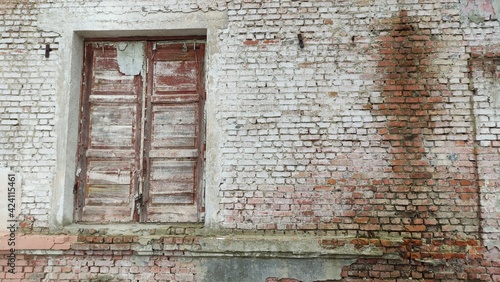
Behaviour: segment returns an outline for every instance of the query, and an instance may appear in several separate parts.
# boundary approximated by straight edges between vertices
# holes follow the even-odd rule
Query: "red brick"
[[[405,230],[412,232],[422,232],[427,230],[425,229],[427,229],[425,225],[406,225],[404,226]]]
[[[257,40],[247,40],[243,42],[245,45],[249,45],[251,46],[258,45],[259,43],[259,41]]]

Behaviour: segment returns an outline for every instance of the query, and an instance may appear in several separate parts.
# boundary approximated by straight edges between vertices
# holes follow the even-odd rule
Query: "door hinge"
[[[142,194],[143,193],[139,194],[134,197],[134,202],[135,200],[136,205],[142,205]]]
[[[136,194],[138,195],[134,196],[134,201],[132,207],[131,216],[131,220],[137,222],[139,222],[141,218],[142,208],[143,210],[142,198],[142,194]]]

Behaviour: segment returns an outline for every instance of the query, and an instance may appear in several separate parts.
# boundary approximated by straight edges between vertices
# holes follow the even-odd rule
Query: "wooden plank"
[[[174,148],[170,148],[167,150],[151,150],[149,153],[149,157],[153,159],[156,158],[164,158],[168,159],[177,158],[195,158],[199,155],[199,150],[196,148],[186,148],[178,149]]]
[[[173,196],[181,194],[191,195],[193,198],[193,190],[194,180],[183,182],[166,182],[166,180],[151,180],[150,183],[151,190],[150,191],[152,200],[157,196],[165,195],[168,196]],[[189,202],[191,203],[193,199],[190,199]]]
[[[132,148],[134,144],[134,140],[137,120],[136,121],[137,115],[136,105],[91,105],[90,112],[90,148],[102,146],[111,147],[127,147]]]
[[[161,92],[174,91],[196,91],[197,87],[197,82],[196,61],[157,61],[154,65],[154,91],[153,96],[157,91]]]
[[[183,159],[179,160],[152,160],[150,180],[164,180],[173,183],[193,183],[194,175],[194,169],[196,165],[196,161],[192,159]]]
[[[130,203],[130,184],[122,185],[105,184],[101,185],[91,185],[87,186],[87,195],[86,199],[87,203],[94,201],[94,205],[101,200],[106,199],[115,203],[114,205],[121,205]]]
[[[167,194],[154,194],[153,192],[153,196],[151,198],[151,202],[153,205],[158,204],[164,204],[166,205],[171,204],[192,204],[194,201],[194,194],[192,193]]]
[[[152,130],[151,134],[152,141],[151,148],[182,147],[195,147],[197,143],[198,131],[198,104],[182,104],[178,105],[153,105],[152,114]]]
[[[135,91],[134,78],[132,77],[105,76],[104,76],[97,75],[94,81],[91,95],[101,95],[105,94],[110,95],[130,95],[134,96],[136,95]]]
[[[162,205],[158,206],[152,205],[148,207],[148,211],[147,216],[149,222],[162,222],[185,223],[199,222],[197,206],[193,205]]]
[[[195,50],[193,48],[193,41],[190,42],[186,42],[186,47],[187,47],[185,52],[183,51],[184,47],[184,43],[168,44],[157,44],[157,49],[154,55],[154,61],[194,61],[196,58]],[[202,44],[198,43],[198,47]]]
[[[129,161],[98,160],[93,160],[88,162],[87,169],[87,184],[96,184],[119,185],[131,185],[131,180],[133,167],[133,163]]]
[[[105,159],[101,160],[90,160],[87,165],[86,184],[87,182],[86,197],[89,198],[115,198],[125,202],[129,202],[134,166],[134,162],[129,160],[123,161]]]
[[[184,93],[186,92],[180,93],[179,93],[171,91],[169,92],[156,92],[154,96],[152,97],[151,98],[152,103],[167,103],[171,104],[190,103],[197,103],[201,100],[198,93]]]
[[[191,191],[194,181],[194,161],[192,166],[182,166],[181,162],[177,162],[178,167],[159,167],[153,166],[152,169],[153,171],[151,177],[152,181],[167,181],[170,182],[162,187],[171,187],[171,191],[182,191],[187,187],[191,186]],[[184,189],[176,188],[176,186],[184,187]],[[169,192],[167,191],[161,191],[164,192]],[[185,184],[189,184],[186,186]]]
[[[165,160],[161,159],[159,160],[153,160],[151,166],[149,180],[150,193],[149,197],[152,204],[190,204],[194,203],[195,197],[195,179],[196,159],[189,159]]]
[[[123,158],[121,159],[133,160],[136,154],[133,148],[120,149],[116,149],[110,150],[109,148],[105,149],[97,149],[89,148],[86,152],[85,156],[88,158],[93,158],[95,159],[100,158],[104,159],[109,158],[118,159]]]
[[[94,45],[94,52],[91,76],[91,94],[103,94],[112,95],[116,93],[118,95],[138,95],[136,88],[137,83],[136,81],[136,77],[131,75],[124,75],[120,71],[117,59],[117,51],[114,43],[101,43],[102,46]]]
[[[97,95],[91,95],[89,98],[89,102],[92,104],[115,103],[126,104],[134,104],[138,103],[138,101],[137,96],[127,95],[121,95],[115,92],[109,94],[109,91],[108,94],[101,95],[95,94]]]
[[[115,43],[109,42],[101,42],[96,44],[90,43],[86,44],[91,45],[94,52],[94,57],[97,58],[103,57],[106,58],[110,58],[115,59],[117,55],[116,46],[115,48]]]
[[[82,221],[87,222],[103,223],[112,222],[126,222],[130,221],[130,207],[120,207],[98,206],[84,206],[82,214]]]
[[[105,57],[99,56],[101,57],[96,57],[94,63],[94,71],[103,71],[111,69],[113,69],[117,70],[119,67],[117,61],[115,57]]]

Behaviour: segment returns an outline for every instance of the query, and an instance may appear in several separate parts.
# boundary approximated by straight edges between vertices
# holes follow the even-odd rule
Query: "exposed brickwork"
[[[46,247],[39,245],[38,250],[61,250],[61,254],[43,255],[18,255],[16,263],[17,274],[13,275],[4,272],[0,277],[5,280],[17,278],[29,280],[45,279],[49,281],[68,281],[78,279],[95,279],[129,281],[140,279],[167,281],[196,281],[196,271],[198,258],[188,254],[199,249],[198,241],[204,237],[182,235],[162,237],[155,239],[142,240],[141,236],[118,236],[84,235],[73,241],[70,248],[54,246]],[[359,250],[377,248],[383,249],[384,254],[395,254],[399,259],[360,259],[355,264],[345,267],[342,272],[342,281],[355,281],[366,279],[381,279],[391,281],[402,279],[429,279],[435,281],[448,280],[459,281],[497,281],[500,268],[497,258],[500,253],[497,248],[488,250],[478,245],[478,241],[452,240],[435,241],[430,245],[424,240],[407,239],[401,242],[378,239],[360,238],[356,239],[322,239],[321,243],[327,250],[351,246]],[[269,277],[268,281],[287,281],[292,278]],[[6,259],[2,259],[0,268],[6,269]],[[68,236],[59,236],[59,241],[68,241]]]
[[[14,275],[10,274],[0,274],[1,281],[12,281],[16,278],[26,281],[86,281],[84,280],[114,281],[196,281],[196,271],[195,264],[191,262],[181,261],[175,258],[171,258],[164,256],[152,256],[144,257],[125,255],[104,255],[98,253],[91,255],[66,255],[63,257],[39,256],[22,256],[18,257],[19,269],[19,274]]]
[[[2,34],[0,40],[1,93],[0,100],[0,145],[0,166],[10,168],[22,174],[24,179],[22,206],[23,214],[37,219],[32,226],[35,230],[39,231],[47,227],[50,189],[55,165],[55,153],[54,149],[55,137],[54,131],[55,115],[54,65],[57,53],[50,59],[43,59],[45,44],[52,44],[52,49],[57,49],[57,34],[36,28],[36,22],[38,11],[35,4],[28,1],[3,1],[0,11],[0,24],[2,28]]]
[[[499,172],[500,162],[498,158],[500,151],[499,135],[500,131],[498,128],[500,121],[499,109],[500,109],[499,97],[497,91],[499,85],[500,71],[500,52],[498,47],[494,48],[474,48],[469,64],[472,89],[475,95],[473,99],[477,141],[479,144],[477,151],[478,172],[481,177],[480,181],[482,217],[484,239],[489,240],[499,240],[500,232],[500,217],[498,205],[500,197],[498,190],[500,183],[500,176]]]
[[[109,1],[34,0],[30,1],[1,1],[0,17],[0,166],[9,168],[22,176],[22,222],[18,239],[17,274],[7,274],[9,246],[0,244],[0,281],[200,281],[203,261],[194,255],[203,248],[201,240],[222,234],[247,235],[253,238],[285,237],[294,238],[317,238],[321,251],[346,252],[356,262],[341,269],[341,281],[500,281],[500,78],[500,24],[494,1],[423,0],[249,1],[230,0],[196,1]],[[205,188],[218,200],[216,229],[208,231],[198,228],[173,228],[167,232],[151,230],[120,236],[102,234],[86,228],[78,235],[49,234],[50,199],[54,182],[57,142],[66,142],[56,132],[55,125],[66,122],[57,116],[61,103],[56,68],[61,64],[60,33],[39,28],[39,15],[57,9],[73,14],[106,15],[120,19],[126,26],[129,15],[147,16],[216,11],[227,11],[227,27],[207,39],[217,41],[207,60],[207,71],[216,78],[208,82],[215,91],[206,95],[217,112],[212,123],[219,127],[216,157],[220,163],[220,175],[215,175],[217,186]],[[301,281],[298,277],[283,276],[278,273],[267,278],[266,282]],[[304,39],[304,48],[299,48],[297,36],[300,32]],[[52,48],[49,59],[44,57],[46,43]]]

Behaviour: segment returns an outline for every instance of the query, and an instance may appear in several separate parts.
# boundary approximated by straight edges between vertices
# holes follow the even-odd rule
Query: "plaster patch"
[[[494,79],[495,80],[491,80],[489,84],[486,89],[486,90],[490,97],[492,106],[497,109],[500,109],[500,92],[497,90],[500,89],[500,80]]]
[[[121,42],[116,45],[117,55],[117,61],[119,66],[120,72],[126,75],[139,75],[143,67],[144,59],[144,42]]]
[[[492,4],[494,11],[494,15],[493,17],[498,20],[499,18],[500,20],[500,0],[493,0],[492,3]]]
[[[130,260],[134,265],[141,266],[147,266],[149,261],[149,259],[148,257],[140,256],[131,256]]]

